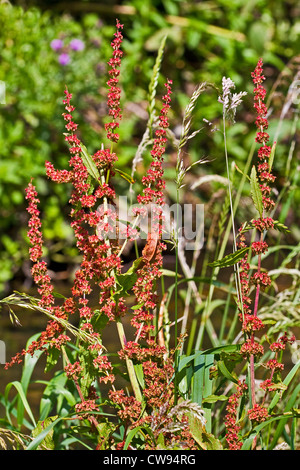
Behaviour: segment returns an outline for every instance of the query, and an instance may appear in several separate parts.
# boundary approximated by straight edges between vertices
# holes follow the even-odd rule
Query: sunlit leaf
[[[255,207],[259,213],[260,217],[264,216],[263,215],[263,206],[262,193],[257,179],[257,175],[255,166],[253,166],[251,171],[250,180],[251,194],[253,202],[255,206]]]
[[[211,263],[208,263],[209,266],[214,267],[229,267],[237,263],[244,257],[246,253],[249,248],[248,247],[244,247],[232,253],[227,255],[223,258],[219,260],[217,260]]]

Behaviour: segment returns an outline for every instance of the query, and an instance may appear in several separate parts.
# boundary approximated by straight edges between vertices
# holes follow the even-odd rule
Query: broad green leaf
[[[272,441],[269,446],[269,449],[272,450],[276,445],[282,434],[284,433],[284,429],[288,420],[293,416],[299,418],[298,410],[293,407],[299,403],[300,384],[298,384],[292,392],[285,407],[280,420],[274,433]]]
[[[212,434],[208,433],[203,426],[203,425],[198,417],[191,413],[187,413],[188,417],[189,426],[189,430],[193,438],[197,442],[201,449],[206,450],[222,450],[222,445],[220,441]]]
[[[64,372],[58,370],[51,379],[50,381],[44,381],[38,380],[37,383],[42,383],[46,385],[40,403],[40,414],[39,419],[41,420],[46,419],[51,411],[53,406],[53,402],[57,403],[56,409],[58,414],[61,410],[59,406],[58,398],[66,398],[66,399],[70,406],[75,406],[76,400],[73,394],[64,387],[67,381],[67,378]]]
[[[141,364],[134,364],[134,367],[137,378],[140,385],[143,390],[145,387],[144,377],[143,370],[143,365]]]
[[[51,422],[47,427],[43,429],[40,433],[36,435],[32,442],[26,447],[26,450],[36,450],[46,437],[52,430],[61,420],[65,419],[64,417],[60,417]]]
[[[266,420],[255,427],[248,438],[244,441],[243,445],[241,450],[250,450],[252,446],[252,443],[254,439],[259,433],[263,428],[271,424],[272,422],[277,421],[282,419],[282,416],[278,416],[274,417],[270,417],[272,418]]]
[[[161,269],[162,276],[163,275],[169,277],[175,277],[176,275],[177,274],[173,271],[166,269]],[[182,277],[179,273],[178,277]]]
[[[99,181],[100,175],[97,167],[91,156],[89,154],[86,147],[81,143],[81,154],[82,160],[89,174],[97,181]]]
[[[178,367],[178,371],[182,370],[185,367],[198,356],[201,355],[213,354],[216,355],[221,354],[222,352],[227,354],[234,353],[240,350],[241,345],[239,344],[231,344],[227,345],[219,346],[202,351],[198,351],[195,353],[191,355],[180,358],[179,364]]]
[[[159,450],[166,450],[167,448],[165,444],[164,436],[165,435],[161,432],[158,436],[156,440],[156,448]]]
[[[60,350],[55,347],[50,347],[49,349],[48,347],[48,352],[47,356],[45,370],[44,368],[45,373],[49,372],[57,363],[58,360],[60,356]]]
[[[52,427],[45,437],[40,443],[38,447],[39,450],[54,450],[55,446],[53,440],[53,433],[54,431]],[[42,421],[38,422],[36,427],[33,429],[32,433],[32,437],[34,438],[38,436],[47,426],[57,419],[57,416],[51,416]]]
[[[95,310],[93,316],[91,320],[91,322],[93,326],[95,331],[98,332],[102,331],[107,324],[109,320],[109,318],[103,313],[99,310]]]
[[[122,276],[126,276],[131,274],[135,272],[136,272],[137,268],[138,268],[142,261],[142,258],[139,258],[135,260],[134,261],[132,265],[127,271],[126,273],[122,274]]]
[[[253,202],[256,208],[259,213],[260,217],[263,217],[263,208],[262,193],[257,179],[257,175],[255,166],[253,166],[251,172],[250,178],[250,182],[251,194]]]
[[[204,392],[205,375],[206,359],[205,355],[202,354],[195,357],[193,365],[192,389],[191,394],[192,392],[192,401],[202,405],[203,394]]]
[[[136,281],[137,277],[136,271],[142,260],[142,258],[139,258],[134,261],[132,266],[129,268],[127,272],[119,275],[116,275],[116,280],[117,284],[122,288],[117,291],[118,295],[119,294],[129,293],[128,292],[134,285]]]
[[[97,430],[99,434],[98,441],[98,446],[99,450],[104,450],[108,449],[107,444],[107,442],[114,431],[115,430],[115,426],[114,424],[107,421],[100,423],[97,426]]]
[[[223,353],[228,354],[237,352],[240,350],[241,346],[240,344],[229,344],[227,345],[217,346],[213,348],[208,349],[202,353],[205,354],[213,354],[215,355]]]
[[[237,263],[244,257],[246,253],[249,249],[248,247],[244,247],[232,253],[227,255],[223,258],[221,260],[217,260],[211,263],[208,263],[209,266],[214,267],[228,267],[233,265]]]
[[[62,440],[61,445],[62,448],[68,448],[71,444],[75,443],[80,444],[80,445],[88,450],[94,450],[94,448],[90,446],[85,442],[81,439],[78,438],[74,436],[70,437],[66,437],[68,438]],[[74,429],[72,426],[72,430]],[[77,447],[78,449],[78,444]],[[89,427],[88,429],[90,429]]]
[[[52,295],[57,298],[61,298],[66,299],[66,297],[62,294],[58,292],[54,291],[53,290]]]

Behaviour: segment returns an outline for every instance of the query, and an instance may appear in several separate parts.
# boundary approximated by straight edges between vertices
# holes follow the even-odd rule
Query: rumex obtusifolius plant
[[[177,350],[169,351],[158,340],[155,329],[155,310],[158,305],[156,285],[162,274],[164,244],[162,238],[164,227],[163,213],[165,184],[163,163],[169,127],[168,113],[171,105],[172,81],[166,80],[164,95],[152,142],[150,167],[142,178],[142,192],[137,196],[138,206],[135,210],[136,218],[146,216],[149,205],[154,207],[152,223],[142,254],[127,272],[123,273],[119,241],[113,235],[116,215],[112,209],[117,197],[112,178],[117,173],[119,128],[122,119],[120,77],[122,59],[122,26],[117,19],[115,37],[111,44],[113,52],[109,63],[108,95],[107,104],[109,121],[105,125],[108,147],[103,146],[91,156],[80,137],[73,113],[72,95],[66,87],[64,101],[65,139],[70,150],[69,169],[55,169],[51,162],[46,162],[46,174],[54,183],[71,185],[70,214],[77,247],[82,257],[80,267],[76,272],[70,296],[57,306],[55,294],[43,255],[43,242],[37,190],[31,181],[26,190],[30,218],[28,234],[33,278],[38,288],[39,300],[16,295],[16,304],[38,309],[50,318],[46,328],[27,349],[16,355],[6,367],[21,362],[25,355],[41,351],[47,355],[50,366],[57,361],[58,353],[63,355],[65,376],[75,385],[77,400],[70,418],[89,425],[98,449],[117,449],[130,448],[130,433],[141,430],[143,449],[166,448],[194,449],[221,448],[220,441],[205,430],[206,421],[201,406],[187,399],[175,400],[174,376],[177,372],[174,358],[184,339],[178,338]],[[268,419],[268,410],[256,400],[254,378],[254,359],[262,355],[263,349],[253,334],[264,327],[258,315],[258,301],[260,290],[270,284],[270,278],[261,268],[260,257],[257,270],[250,278],[247,254],[239,262],[239,299],[240,318],[245,339],[240,348],[241,355],[249,361],[250,379],[247,384],[239,379],[236,392],[228,398],[225,421],[227,447],[240,450],[243,443],[238,417],[238,404],[250,387],[251,404],[247,417],[256,424]],[[250,251],[259,256],[268,248],[263,236],[266,230],[277,223],[265,213],[272,207],[269,184],[274,178],[271,171],[272,149],[268,145],[266,110],[264,103],[265,92],[262,86],[262,63],[260,60],[253,75],[255,86],[255,108],[258,115],[256,123],[258,129],[256,140],[262,145],[258,152],[259,164],[251,171],[251,187],[253,199],[260,218],[243,225],[238,235],[238,247],[244,254],[246,246],[245,232],[253,228],[258,230],[261,238],[251,244]],[[116,388],[116,372],[104,344],[103,328],[109,322],[116,322],[121,347],[119,358],[124,361],[131,391]],[[276,356],[292,338],[283,335],[278,342],[269,345],[276,357],[268,362],[271,377],[262,383],[261,387],[266,393],[276,389],[276,372],[282,368]],[[245,93],[229,94],[233,83],[228,79],[223,82],[223,105],[227,115],[234,121],[236,107]],[[135,300],[131,313],[131,322],[136,334],[134,341],[127,341],[122,319],[130,312],[125,298],[130,290]],[[103,410],[104,405],[114,409],[114,424],[108,425]],[[103,402],[94,383],[109,388],[107,399]],[[72,340],[72,335],[76,338],[77,356],[68,354],[68,345]],[[255,285],[254,310],[249,309],[251,302],[249,289],[251,284]],[[73,327],[71,321],[76,312],[79,316],[78,328]],[[91,304],[90,297],[96,294],[98,299],[96,310]],[[117,439],[113,434],[122,425],[123,435]],[[178,165],[178,176],[183,178],[186,172]],[[200,86],[194,96],[196,100],[202,90]],[[132,230],[128,234],[134,238],[138,233]],[[182,146],[189,140],[184,133]],[[183,184],[179,178],[178,188]]]

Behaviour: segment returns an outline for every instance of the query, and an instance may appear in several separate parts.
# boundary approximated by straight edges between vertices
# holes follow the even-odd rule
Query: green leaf
[[[273,221],[274,225],[274,229],[276,229],[280,232],[285,233],[290,233],[290,231],[284,224],[279,222],[280,221],[275,220]]]
[[[7,403],[9,392],[13,385],[16,389],[22,402],[24,407],[34,426],[35,427],[36,427],[36,423],[33,415],[26,397],[21,383],[18,381],[13,381],[8,384],[5,389],[5,396],[4,394],[5,402]],[[23,423],[19,423],[17,424],[21,424]]]
[[[200,355],[205,355],[212,354],[217,355],[223,353],[227,354],[234,353],[240,350],[241,346],[240,344],[231,344],[227,345],[219,346],[202,351],[198,351],[192,355],[181,357],[179,363],[178,367],[178,371],[180,371],[185,367],[192,361],[197,357]]]
[[[151,429],[148,426],[142,425],[140,426],[139,426],[130,430],[126,438],[123,450],[127,450],[132,440],[136,434],[142,430],[145,430],[152,438],[154,441],[154,436]]]
[[[84,164],[89,174],[97,181],[99,181],[100,175],[97,167],[91,156],[89,154],[86,147],[81,143],[81,157]]]
[[[215,395],[213,394],[208,396],[204,398],[203,397],[202,403],[214,403],[218,401],[227,401],[228,399],[228,397],[224,395]]]
[[[66,297],[62,294],[58,292],[54,291],[53,290],[52,295],[57,298],[61,298],[66,299]]]
[[[31,377],[37,362],[44,351],[35,351],[34,355],[26,354],[24,361],[24,366],[22,372],[21,383],[25,396],[26,396]],[[18,409],[17,414],[18,418],[18,422],[20,425],[23,421],[24,415],[24,405],[22,400],[19,395],[18,402]],[[26,344],[26,350],[28,349],[30,344],[40,336],[40,332],[30,337]]]
[[[132,265],[128,270],[127,272],[119,275],[116,275],[116,280],[117,284],[122,288],[117,291],[117,294],[124,295],[122,294],[127,294],[134,285],[136,281],[137,277],[136,271],[142,260],[142,258],[139,258],[134,261]]]
[[[124,179],[131,184],[134,184],[134,179],[129,175],[121,170],[114,167],[114,172],[116,172]]]
[[[53,421],[45,428],[38,434],[35,437],[31,443],[27,446],[26,450],[36,450],[41,443],[52,430],[56,424],[57,425],[62,419],[63,421],[64,417],[60,417],[60,418],[55,417],[55,420]]]
[[[38,446],[39,451],[40,450],[54,450],[55,446],[53,440],[53,434],[54,430],[52,427],[48,433],[47,433],[45,437],[40,443]],[[32,437],[34,438],[40,435],[45,428],[50,424],[57,419],[57,416],[51,416],[42,421],[38,422],[36,427],[33,429],[32,433]]]
[[[250,450],[252,446],[252,443],[254,439],[260,432],[264,427],[268,426],[272,423],[279,420],[282,420],[282,415],[278,416],[272,417],[257,425],[253,430],[250,435],[244,442],[241,450]]]
[[[60,356],[60,350],[55,347],[50,347],[48,350],[46,365],[44,371],[46,373],[50,371],[57,363],[58,360]]]
[[[289,384],[296,374],[297,373],[300,366],[300,361],[298,361],[287,375],[283,381],[284,386],[288,386]],[[277,391],[271,402],[269,406],[268,411],[271,412],[277,404],[281,397],[281,391]]]
[[[141,303],[134,306],[129,307],[133,310],[136,310],[143,307],[144,303]]]
[[[263,216],[263,208],[262,193],[257,179],[257,175],[255,166],[253,166],[251,171],[250,180],[251,195],[254,204],[261,217]]]
[[[106,422],[99,423],[97,426],[97,430],[99,434],[98,441],[98,449],[100,450],[104,450],[108,449],[107,444],[111,435],[115,430],[116,426],[112,423],[105,421]]]
[[[91,322],[93,326],[95,331],[98,332],[102,331],[107,324],[109,320],[109,318],[103,313],[99,310],[95,310],[92,317]]]
[[[238,383],[238,379],[232,375],[226,366],[224,361],[218,361],[217,364],[219,370],[222,374],[223,375],[229,380],[237,384]]]
[[[203,351],[203,354],[213,354],[215,355],[223,353],[226,354],[234,353],[239,351],[241,347],[241,345],[239,344],[229,344],[227,345],[217,346],[213,348],[208,349],[205,351]]]
[[[240,173],[246,178],[250,181],[250,179],[248,175],[246,174],[235,164],[235,166],[236,170]]]
[[[143,370],[143,365],[141,364],[134,364],[134,367],[137,378],[140,385],[143,390],[145,388],[145,384]]]
[[[199,418],[195,416],[195,415],[191,413],[187,413],[188,417],[189,426],[189,430],[193,438],[197,442],[201,449],[206,450],[222,450],[222,446],[220,441],[212,434],[208,433],[203,426]]]
[[[161,432],[158,436],[156,440],[156,448],[159,450],[166,450],[167,448],[165,444],[164,436],[165,435]]]
[[[40,413],[39,418],[41,421],[47,418],[53,407],[53,403],[56,402],[56,410],[58,414],[65,408],[65,400],[71,408],[76,404],[76,399],[73,393],[66,388],[67,379],[66,375],[61,371],[56,372],[50,381],[37,381],[37,383],[42,383],[46,385],[40,403]]]
[[[223,258],[221,260],[217,260],[211,263],[208,263],[209,266],[214,267],[220,267],[222,268],[231,266],[235,264],[243,258],[249,248],[248,247],[244,247],[232,253],[227,255]]]
[[[269,159],[269,172],[273,171],[272,170],[273,163],[275,154],[276,142],[274,142],[272,147]]]

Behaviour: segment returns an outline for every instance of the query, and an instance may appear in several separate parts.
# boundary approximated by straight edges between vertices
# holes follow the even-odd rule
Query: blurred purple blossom
[[[78,39],[72,39],[70,43],[70,46],[72,50],[77,51],[81,51],[83,50],[85,46],[82,40]]]
[[[60,39],[55,39],[51,41],[50,45],[53,50],[56,51],[60,50],[63,46],[63,41]]]
[[[69,54],[65,53],[63,53],[59,55],[58,60],[60,64],[64,66],[68,64],[70,62],[70,58]]]

